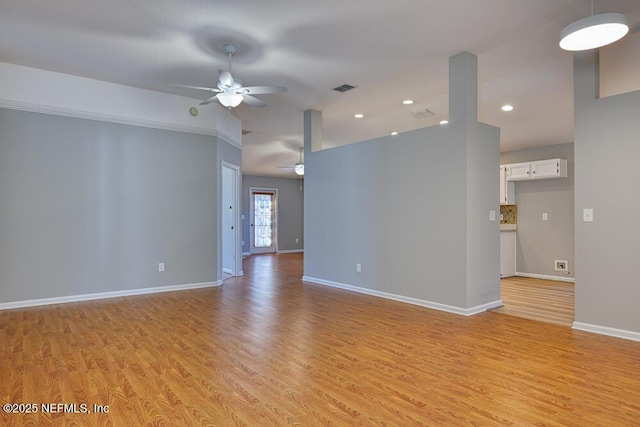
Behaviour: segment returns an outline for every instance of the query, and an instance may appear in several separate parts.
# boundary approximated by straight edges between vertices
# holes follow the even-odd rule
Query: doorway
[[[277,252],[277,189],[254,188],[250,188],[250,252],[253,254],[272,253]]]
[[[238,222],[239,210],[239,185],[240,170],[239,166],[222,161],[222,176],[221,181],[222,191],[221,210],[220,214],[222,219],[221,224],[222,231],[221,236],[222,268],[222,278],[223,280],[240,275],[239,268],[241,257],[239,253],[239,239],[240,239]]]

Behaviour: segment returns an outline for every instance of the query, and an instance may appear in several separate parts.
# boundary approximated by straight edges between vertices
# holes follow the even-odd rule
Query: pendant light
[[[628,33],[629,29],[625,15],[620,13],[609,13],[593,15],[593,0],[591,0],[591,15],[587,17],[574,22],[565,27],[561,32],[561,39],[559,44],[562,49],[570,51],[580,51],[598,48],[612,43],[622,38]]]
[[[217,95],[217,99],[219,100],[221,104],[229,109],[233,108],[239,105],[243,101],[244,97],[242,94],[238,94],[234,92],[222,92]]]

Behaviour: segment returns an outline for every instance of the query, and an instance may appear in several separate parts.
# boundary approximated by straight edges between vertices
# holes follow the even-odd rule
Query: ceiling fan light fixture
[[[304,175],[304,164],[302,163],[296,163],[294,166],[294,171],[296,174],[301,176]]]
[[[231,92],[224,92],[217,95],[218,99],[222,105],[230,109],[235,107],[239,105],[243,101],[244,97],[243,95]]]
[[[570,51],[583,51],[598,48],[612,43],[622,38],[629,32],[629,28],[626,16],[620,13],[606,13],[604,14],[592,15],[574,22],[565,27],[561,32],[561,39],[559,44],[562,49]]]

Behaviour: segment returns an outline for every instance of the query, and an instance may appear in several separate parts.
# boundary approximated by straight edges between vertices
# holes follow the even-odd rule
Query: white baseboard
[[[221,280],[214,282],[207,282],[191,284],[154,287],[144,288],[129,290],[117,291],[58,297],[48,298],[33,300],[28,300],[4,303],[0,303],[0,310],[4,310],[56,304],[113,298],[119,297],[158,293],[210,287],[220,286],[223,282]]]
[[[640,341],[640,332],[637,332],[619,329],[596,325],[578,322],[573,322],[572,328],[577,330],[594,333],[630,340],[636,341]]]
[[[489,303],[469,308],[463,308],[414,298],[365,288],[326,280],[307,276],[303,276],[302,280],[308,282],[333,287],[355,292],[402,302],[437,310],[465,316],[471,316],[503,305],[501,300],[494,301]]]
[[[242,252],[242,256],[249,256],[252,254],[249,252]]]
[[[232,270],[228,268],[223,268],[223,273],[232,274]]]
[[[294,249],[290,250],[278,250],[277,253],[303,253],[304,251],[304,249]]]
[[[563,276],[557,276],[545,275],[529,273],[516,272],[515,275],[517,276],[546,280],[550,280],[566,282],[575,283],[575,278]]]

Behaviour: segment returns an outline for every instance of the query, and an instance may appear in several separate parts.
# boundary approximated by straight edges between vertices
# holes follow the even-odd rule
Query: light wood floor
[[[109,405],[109,413],[69,414],[0,414],[0,425],[231,426],[267,426],[300,425],[311,426],[514,425],[637,426],[640,419],[640,343],[576,331],[566,327],[492,313],[464,317],[374,297],[301,282],[301,254],[251,256],[244,260],[244,278],[226,280],[221,287],[15,310],[0,312],[0,400],[4,403],[65,403]]]
[[[574,284],[572,283],[513,276],[508,278],[501,279],[501,297],[504,307],[492,310],[493,312],[558,324],[570,327],[574,321],[575,311],[574,307],[575,303]]]

